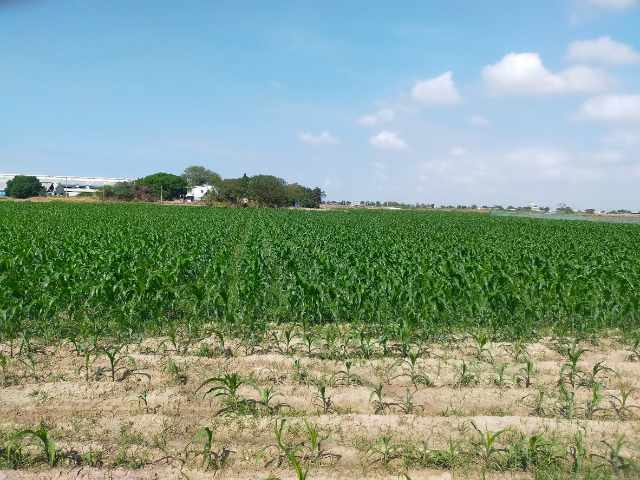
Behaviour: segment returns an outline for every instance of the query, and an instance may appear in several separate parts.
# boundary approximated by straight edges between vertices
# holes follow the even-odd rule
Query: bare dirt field
[[[547,338],[530,345],[492,343],[472,338],[414,347],[403,355],[386,355],[376,343],[370,353],[359,344],[347,347],[339,339],[331,345],[306,343],[280,335],[268,345],[250,347],[222,344],[216,335],[188,345],[153,339],[123,347],[119,352],[107,347],[114,363],[113,380],[110,357],[89,350],[77,352],[70,342],[57,347],[32,345],[29,355],[15,346],[12,359],[7,345],[0,347],[8,360],[0,393],[0,479],[107,479],[297,478],[291,458],[312,478],[404,478],[419,479],[486,478],[574,478],[638,478],[636,444],[640,444],[640,391],[629,391],[640,385],[640,361],[628,346],[608,338],[574,345]],[[13,443],[9,460],[6,453],[11,436],[24,429],[37,430],[41,424],[56,446],[51,468],[41,446],[15,448],[29,443],[30,434]],[[214,381],[197,390],[209,378],[226,378],[226,382]],[[503,429],[492,444],[487,439]]]

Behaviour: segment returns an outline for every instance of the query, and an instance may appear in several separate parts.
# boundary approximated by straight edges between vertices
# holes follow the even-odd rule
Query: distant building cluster
[[[117,182],[132,181],[131,179],[121,178],[95,177],[85,177],[57,175],[35,175],[47,191],[47,195],[70,196],[75,196],[84,192],[93,192],[106,185],[114,186]],[[0,174],[0,196],[4,196],[7,182],[12,179],[18,174]]]

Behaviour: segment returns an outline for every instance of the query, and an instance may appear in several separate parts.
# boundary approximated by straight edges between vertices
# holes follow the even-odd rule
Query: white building
[[[188,202],[200,201],[205,194],[212,190],[217,193],[216,187],[209,185],[202,186],[195,186],[187,189],[187,192],[185,198]]]
[[[68,196],[75,196],[83,192],[92,192],[106,185],[114,186],[116,182],[133,181],[132,179],[122,178],[96,177],[88,177],[45,175],[34,175],[46,189],[48,194],[57,194],[62,191]],[[21,174],[0,174],[0,190],[4,191],[7,180],[12,180],[15,176]]]

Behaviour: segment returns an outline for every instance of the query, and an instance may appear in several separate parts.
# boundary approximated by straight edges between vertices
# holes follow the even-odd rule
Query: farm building
[[[131,179],[121,178],[95,177],[62,176],[48,175],[34,175],[47,190],[47,194],[52,195],[61,195],[74,196],[84,192],[93,192],[106,185],[113,185],[118,182],[127,181],[132,181]],[[17,174],[0,174],[0,195],[4,195],[4,190],[8,181],[14,178]]]
[[[195,186],[187,189],[187,192],[185,198],[188,202],[200,201],[205,194],[212,190],[217,191],[216,187],[209,185],[202,186]]]

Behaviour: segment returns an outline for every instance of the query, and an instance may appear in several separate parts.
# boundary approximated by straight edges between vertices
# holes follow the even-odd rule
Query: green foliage
[[[137,180],[137,185],[149,187],[149,194],[160,197],[162,190],[163,200],[171,200],[180,196],[186,194],[187,184],[187,179],[172,174],[162,173],[156,173]]]
[[[293,467],[296,473],[296,478],[299,480],[306,480],[310,468],[304,469],[301,464],[295,456],[296,452],[300,450],[301,446],[291,447],[286,446],[283,442],[283,429],[288,419],[281,419],[279,425],[277,419],[275,423],[275,429],[276,444],[267,446],[262,449],[263,451],[271,447],[274,447],[284,454]],[[279,480],[274,477],[270,477],[268,480]]]
[[[109,365],[112,381],[116,382],[116,374],[120,371],[124,370],[126,372],[130,371],[130,368],[124,365],[120,366],[119,365],[127,361],[136,369],[136,364],[135,360],[132,356],[124,354],[122,356],[120,353],[127,345],[122,343],[122,345],[109,348],[103,350],[96,355],[96,359],[106,355],[109,361]]]
[[[190,166],[185,169],[181,176],[183,178],[187,181],[187,185],[190,187],[207,185],[216,186],[220,185],[222,180],[219,174],[201,166]]]
[[[7,460],[10,461],[12,455],[19,455],[22,448],[30,446],[40,447],[42,450],[48,462],[50,467],[53,467],[56,459],[54,440],[50,437],[48,432],[42,424],[38,430],[23,430],[13,435],[9,440],[7,448]],[[30,435],[30,439],[29,443],[23,444],[18,442],[23,438]],[[17,454],[12,451],[13,446],[17,444]]]
[[[470,441],[477,455],[482,459],[485,469],[489,468],[493,458],[500,450],[494,446],[495,441],[499,436],[508,431],[508,429],[501,430],[492,434],[489,432],[487,427],[485,427],[485,432],[481,431],[472,419],[471,424],[477,433],[477,437]]]
[[[504,340],[531,339],[553,329],[573,338],[615,327],[630,337],[640,317],[640,278],[640,236],[635,225],[556,222],[441,212],[332,211],[322,212],[243,209],[167,208],[140,203],[94,203],[90,204],[3,202],[0,207],[4,228],[0,240],[0,341],[17,348],[22,331],[36,338],[63,339],[71,329],[86,325],[88,338],[100,340],[107,332],[116,336],[167,334],[170,325],[183,332],[214,325],[228,337],[241,337],[237,344],[225,337],[226,345],[259,345],[269,331],[286,329],[278,323],[306,325],[304,333],[314,332],[300,348],[320,355],[347,360],[343,344],[348,336],[327,325],[354,324],[350,354],[372,359],[404,350],[408,359],[416,342],[450,336],[452,332],[486,331],[485,337]],[[568,383],[574,377],[572,363],[568,358],[563,377]],[[524,362],[523,352],[514,353]],[[490,359],[485,350],[479,356]]]
[[[196,393],[204,387],[212,384],[214,385],[204,392],[202,398],[204,399],[207,395],[211,394],[215,397],[220,397],[225,404],[231,409],[233,410],[237,409],[240,403],[244,401],[244,397],[241,396],[239,392],[239,388],[244,385],[250,383],[246,380],[242,380],[237,372],[231,374],[227,374],[223,377],[213,377],[206,380],[200,385],[196,391]]]
[[[13,179],[7,181],[5,189],[5,195],[10,197],[22,199],[31,197],[44,196],[46,193],[46,189],[35,176],[16,175]]]

